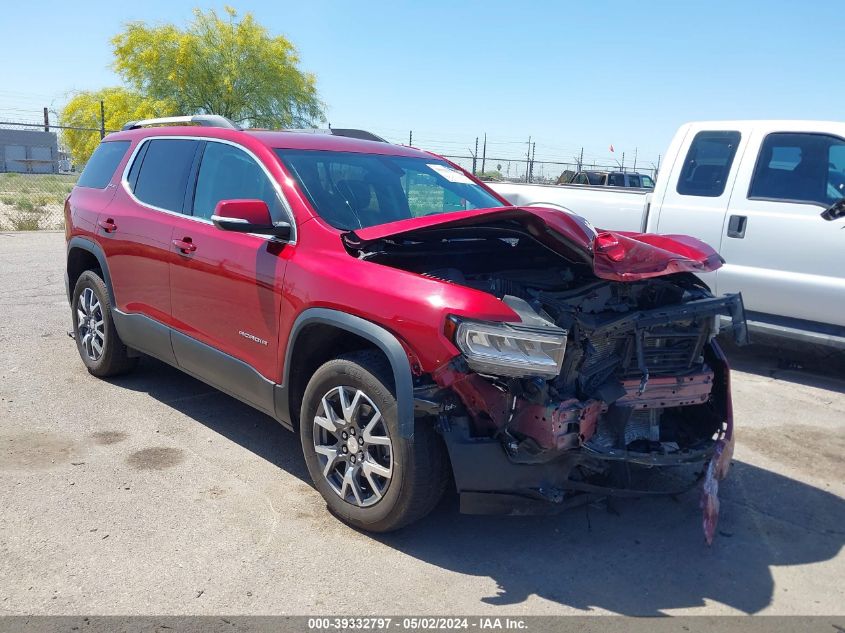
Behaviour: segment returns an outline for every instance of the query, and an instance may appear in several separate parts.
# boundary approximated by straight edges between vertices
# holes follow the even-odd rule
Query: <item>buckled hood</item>
[[[603,279],[622,281],[630,281],[681,272],[703,273],[718,269],[724,263],[716,251],[700,240],[687,236],[596,230],[582,217],[564,211],[539,207],[503,207],[432,215],[402,220],[342,233],[342,239],[347,248],[358,251],[367,250],[368,245],[385,240],[401,239],[410,241],[437,236],[471,237],[473,229],[494,228],[506,233],[510,226],[516,234],[527,234],[548,248],[566,257],[575,256],[591,265],[596,276]]]

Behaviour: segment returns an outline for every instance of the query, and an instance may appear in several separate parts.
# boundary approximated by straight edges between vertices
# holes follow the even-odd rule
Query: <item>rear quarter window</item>
[[[110,182],[117,167],[123,159],[130,144],[130,141],[113,141],[101,143],[94,152],[82,172],[77,182],[77,186],[89,188],[104,189]]]
[[[719,197],[724,193],[725,187],[741,136],[738,131],[703,131],[696,134],[685,159],[677,185],[677,193],[690,196]]]

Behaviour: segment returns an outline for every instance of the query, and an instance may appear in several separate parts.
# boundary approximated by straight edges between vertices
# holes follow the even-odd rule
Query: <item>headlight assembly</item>
[[[486,322],[465,320],[459,322],[455,334],[455,342],[463,354],[470,368],[477,372],[494,375],[519,377],[536,376],[547,378],[554,378],[560,373],[565,351],[567,331],[557,327],[525,327],[499,322]]]

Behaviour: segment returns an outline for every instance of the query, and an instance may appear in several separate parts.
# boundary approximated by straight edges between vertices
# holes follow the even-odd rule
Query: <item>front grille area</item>
[[[699,331],[662,333],[646,332],[643,341],[643,354],[646,367],[652,375],[662,375],[683,373],[692,368],[701,355],[706,333],[700,327]],[[636,350],[634,350],[634,360],[636,360]]]
[[[612,337],[605,337],[603,338],[591,340],[584,363],[583,370],[588,373],[607,362],[610,358],[617,354],[623,339]]]
[[[642,375],[642,366],[646,368],[650,376],[682,375],[700,369],[702,350],[709,333],[708,324],[685,321],[667,326],[654,327],[642,331],[642,365],[638,360],[636,335],[634,331],[591,340],[586,348],[579,373],[579,381],[583,392],[588,393],[614,374],[621,378],[628,378]]]

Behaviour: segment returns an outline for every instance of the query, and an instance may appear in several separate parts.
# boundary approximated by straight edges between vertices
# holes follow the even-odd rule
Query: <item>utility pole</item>
[[[44,130],[45,132],[49,132],[49,126],[50,128],[49,120],[49,116],[48,107],[43,107]]]
[[[475,151],[473,154],[473,161],[472,172],[474,176],[476,173],[477,162],[478,146],[479,139],[480,138],[476,137],[475,144]]]
[[[531,137],[529,136],[528,140],[528,144],[526,158],[525,176],[526,182],[530,182],[529,177],[529,172],[531,153]]]
[[[481,173],[483,174],[485,173],[486,161],[486,131],[484,134],[483,150],[482,157],[482,162]]]
[[[412,146],[413,144],[413,134],[412,130],[410,131],[409,132],[409,146]]]
[[[100,136],[102,140],[105,136],[105,131],[104,108],[104,102],[102,99],[100,102]]]
[[[578,172],[582,171],[583,159],[583,155],[584,151],[583,146],[580,151],[578,162]]]
[[[624,173],[625,170],[624,165],[625,157],[625,153],[623,150],[622,154],[622,158],[620,166],[620,170]]]
[[[536,152],[536,142],[533,142],[531,149],[531,157],[529,165],[529,174],[528,183],[532,182],[533,177],[534,159]]]
[[[638,149],[639,148],[635,147],[635,152],[633,166],[633,171],[636,172],[637,157],[638,153]]]

